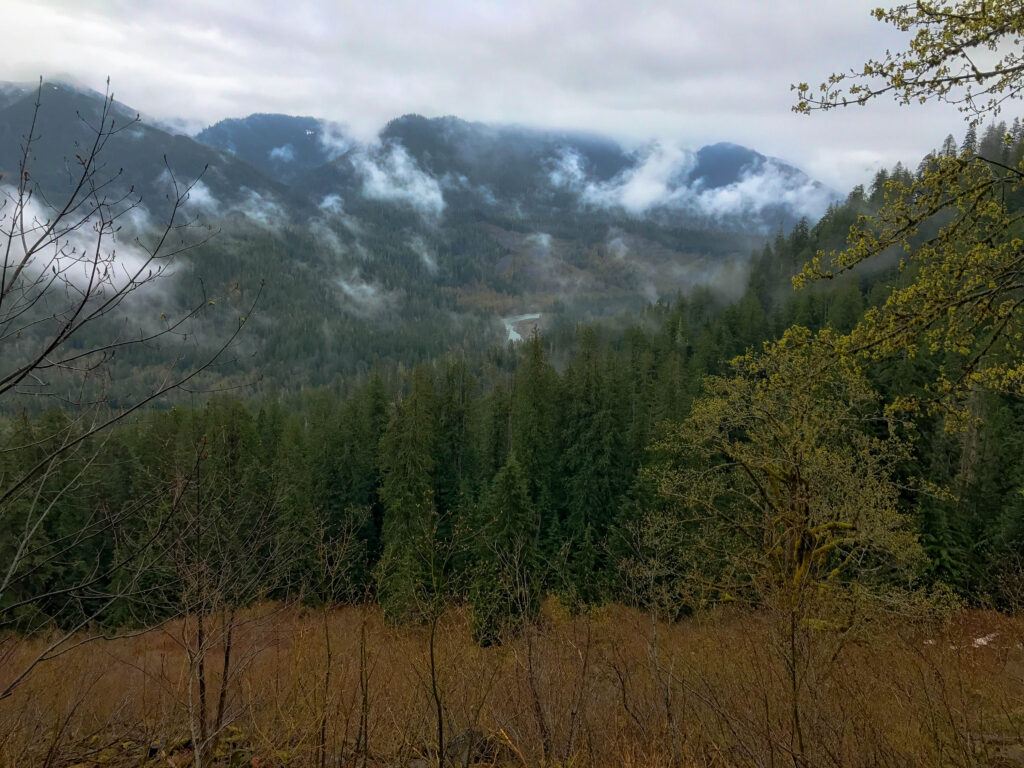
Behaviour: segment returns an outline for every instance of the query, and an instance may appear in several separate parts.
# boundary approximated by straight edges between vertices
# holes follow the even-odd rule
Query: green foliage
[[[687,565],[684,576],[696,602],[744,599],[758,603],[784,596],[793,605],[855,585],[861,588],[911,583],[906,575],[919,561],[920,549],[908,518],[899,511],[895,470],[906,449],[889,434],[879,399],[855,364],[833,353],[834,333],[813,336],[807,329],[792,328],[760,354],[749,353],[731,361],[731,375],[708,378],[687,422],[669,432],[656,447],[666,458],[652,469],[659,495],[668,503],[651,511],[658,538],[675,541],[674,556]]]
[[[1019,98],[1024,87],[1024,63],[1018,50],[1024,18],[1018,3],[941,1],[908,4],[873,12],[877,18],[912,34],[906,49],[866,63],[861,71],[832,75],[813,95],[807,83],[796,86],[799,112],[865,103],[888,92],[903,104],[943,101],[957,104],[971,119],[960,148],[952,135],[922,162],[915,177],[904,172],[877,179],[871,194],[879,212],[861,216],[850,230],[845,249],[819,251],[796,280],[799,285],[897,258],[899,271],[891,286],[880,286],[863,318],[839,345],[841,353],[865,356],[886,382],[891,410],[902,413],[918,430],[917,455],[911,469],[933,492],[917,499],[923,542],[937,573],[977,600],[987,594],[1009,553],[1019,547],[1019,460],[1000,449],[1002,444],[1013,444],[1012,431],[1024,386],[1024,361],[1021,269],[1024,151],[1021,123],[989,123],[979,138],[981,119],[997,114],[1007,100]]]
[[[881,306],[871,307],[842,344],[844,352],[869,354],[876,358],[924,350],[945,353],[933,390],[949,402],[949,397],[978,386],[1011,392],[1024,392],[1024,347],[1021,342],[1024,313],[1019,295],[1022,290],[1019,188],[1015,174],[996,173],[988,162],[964,156],[936,157],[922,176],[907,183],[889,180],[884,205],[875,217],[864,217],[851,229],[846,250],[817,255],[799,276],[798,283],[828,278],[898,249],[904,256],[900,263],[901,279]]]
[[[793,86],[798,100],[792,109],[803,113],[853,104],[863,105],[881,96],[890,95],[900,104],[906,105],[938,100],[954,104],[977,119],[986,114],[997,113],[1006,100],[1020,98],[1023,83],[1024,60],[1016,48],[1024,31],[1024,16],[1015,0],[990,0],[978,3],[973,0],[935,0],[902,4],[889,9],[877,8],[871,12],[875,18],[911,35],[906,51],[886,52],[883,58],[869,60],[859,69],[832,75],[815,90],[806,82]]]

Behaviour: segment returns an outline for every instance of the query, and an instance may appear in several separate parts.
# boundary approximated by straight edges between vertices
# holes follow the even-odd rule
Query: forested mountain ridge
[[[132,240],[166,216],[172,176],[180,185],[198,179],[180,214],[218,231],[205,245],[178,258],[154,299],[166,316],[204,296],[216,300],[217,316],[195,342],[221,337],[264,281],[263,292],[233,362],[220,370],[227,379],[240,382],[258,366],[263,378],[285,386],[327,382],[338,372],[366,370],[371,360],[413,362],[457,347],[483,349],[510,337],[502,318],[538,314],[541,326],[640,310],[646,303],[706,284],[728,297],[740,294],[750,252],[781,226],[790,226],[806,211],[821,213],[832,194],[792,167],[735,145],[716,145],[691,153],[660,143],[630,151],[603,137],[476,124],[453,118],[399,117],[384,127],[376,144],[358,143],[337,126],[312,118],[260,115],[217,123],[193,139],[135,119],[135,112],[114,103],[122,128],[104,147],[104,169],[117,178],[106,192],[133,190],[141,199],[119,236],[121,253],[132,254]],[[103,96],[83,89],[47,82],[40,93],[39,127],[43,129],[30,158],[32,181],[52,194],[66,187],[75,155],[84,147]],[[12,179],[37,94],[33,89],[11,88],[0,114],[0,172]],[[160,358],[139,349],[119,360],[122,381]]]
[[[197,134],[197,141],[236,155],[274,177],[303,188],[311,195],[368,196],[405,204],[427,216],[441,216],[445,210],[491,210],[530,219],[577,214],[582,210],[614,217],[660,212],[674,223],[747,231],[787,229],[801,216],[818,217],[835,194],[790,165],[736,144],[720,143],[691,152],[657,141],[630,151],[610,138],[578,132],[560,132],[468,122],[452,116],[429,119],[413,113],[391,120],[380,132],[375,143],[360,142],[346,133],[343,126],[309,118],[259,114],[220,122]],[[726,201],[714,192],[728,187],[738,200]],[[324,179],[333,172],[332,186],[324,186]]]
[[[125,192],[131,186],[140,194],[146,211],[156,217],[163,216],[168,191],[166,157],[172,171],[182,182],[203,174],[203,187],[226,204],[240,204],[250,193],[264,197],[286,194],[286,188],[227,154],[212,150],[184,136],[172,133],[143,121],[135,121],[137,112],[115,102],[116,120],[123,130],[112,137],[101,160],[118,180],[107,193]],[[87,149],[104,101],[103,94],[59,83],[44,83],[40,89],[12,89],[13,98],[0,110],[0,170],[10,180],[20,161],[26,134],[32,124],[35,105],[38,96],[39,112],[36,118],[39,135],[34,145],[30,173],[44,195],[54,200],[67,193],[75,158]],[[198,195],[194,205],[201,207],[209,203]]]

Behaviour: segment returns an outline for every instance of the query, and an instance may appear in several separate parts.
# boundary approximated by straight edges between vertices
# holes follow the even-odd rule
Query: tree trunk
[[[226,707],[227,690],[229,686],[233,633],[235,617],[235,607],[228,612],[223,651],[223,665],[214,730],[214,737],[219,733],[223,725]]]
[[[205,646],[206,642],[205,621],[203,611],[199,611],[197,619],[197,644],[198,664],[199,712],[200,737],[201,741],[200,749],[204,751],[208,740],[207,703],[207,691],[205,667]]]
[[[324,676],[323,703],[319,732],[319,762],[320,768],[325,768],[327,759],[326,740],[326,731],[331,681],[331,673],[333,657],[328,618],[328,605],[325,603],[322,609],[322,616],[326,653],[326,667]]]
[[[438,686],[435,647],[436,632],[439,621],[439,616],[436,612],[431,622],[429,637],[429,654],[431,689],[436,711],[437,731],[437,751],[438,767],[442,768],[445,764],[444,721],[442,700]]]

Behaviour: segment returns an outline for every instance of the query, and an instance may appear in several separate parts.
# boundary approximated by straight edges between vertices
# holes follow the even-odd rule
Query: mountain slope
[[[719,143],[693,152],[659,142],[631,151],[610,139],[582,133],[558,132],[468,122],[455,117],[429,118],[411,114],[389,121],[373,144],[358,143],[335,126],[310,118],[264,115],[218,122],[198,135],[200,142],[245,159],[263,172],[321,199],[333,193],[349,203],[358,196],[411,207],[436,218],[445,210],[514,212],[522,218],[542,220],[584,213],[614,218],[656,216],[665,226],[695,226],[706,229],[767,232],[789,227],[802,216],[817,218],[836,195],[792,166],[735,144]]]
[[[238,158],[247,162],[266,175],[285,183],[292,183],[297,175],[327,163],[332,157],[329,138],[321,121],[311,117],[295,117],[277,114],[255,114],[242,119],[223,120],[203,130],[194,137],[196,141],[209,147],[225,151]]]
[[[724,296],[739,295],[746,283],[746,262],[765,237],[829,197],[826,190],[790,166],[736,145],[715,145],[692,153],[664,143],[629,149],[602,137],[407,115],[391,121],[373,143],[358,142],[337,126],[308,117],[260,115],[217,123],[192,139],[134,119],[136,112],[118,105],[118,122],[127,127],[112,138],[104,153],[107,170],[124,169],[117,182],[124,190],[132,183],[153,223],[167,211],[167,164],[179,180],[200,178],[184,213],[220,231],[210,243],[185,255],[148,305],[130,308],[139,318],[173,313],[205,296],[217,296],[217,321],[195,340],[212,344],[244,312],[261,280],[264,292],[225,378],[257,372],[278,383],[323,383],[339,372],[362,370],[376,359],[410,362],[456,347],[483,349],[510,336],[502,318],[539,314],[541,326],[630,311],[698,285],[709,285]],[[81,118],[96,121],[103,95],[52,83],[43,89],[39,141],[33,146],[32,179],[53,199],[68,187],[68,169],[90,132]],[[31,119],[35,93],[27,93],[0,109],[0,172],[17,168],[18,146]],[[156,352],[121,361],[126,376],[160,360]],[[123,236],[119,247],[130,253],[131,239]]]
[[[104,177],[120,176],[111,191],[125,193],[130,185],[141,196],[143,203],[152,214],[165,215],[170,189],[168,170],[180,181],[187,182],[201,178],[192,201],[193,207],[214,215],[224,215],[234,209],[287,197],[292,205],[300,201],[285,186],[229,155],[200,144],[186,136],[173,134],[142,122],[134,122],[137,113],[115,102],[113,116],[117,133],[106,152]],[[103,95],[60,84],[46,83],[43,87],[39,108],[37,137],[34,142],[30,168],[31,176],[50,199],[68,193],[78,168],[77,156],[82,156],[95,138],[94,130],[103,106]],[[26,132],[32,120],[36,93],[23,93],[0,111],[0,171],[10,178],[20,162]]]

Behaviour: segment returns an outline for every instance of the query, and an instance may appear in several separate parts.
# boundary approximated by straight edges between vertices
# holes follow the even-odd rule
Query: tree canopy
[[[997,113],[1008,99],[1020,99],[1024,82],[1024,58],[1020,51],[1024,28],[1024,8],[1015,0],[938,0],[903,4],[888,9],[877,8],[871,12],[875,18],[911,35],[906,51],[887,52],[879,58],[867,60],[862,67],[831,75],[815,89],[806,82],[791,86],[798,96],[794,111],[805,113],[856,104],[863,105],[882,96],[891,96],[901,105],[937,100],[954,104],[974,120]]]

